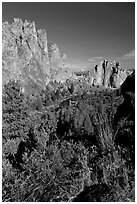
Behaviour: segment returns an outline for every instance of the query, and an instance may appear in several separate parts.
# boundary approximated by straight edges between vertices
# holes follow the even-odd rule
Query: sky
[[[22,19],[24,21],[25,19],[36,23],[36,29],[46,29],[49,41],[57,44],[61,53],[67,55],[68,61],[72,64],[79,66],[90,65],[97,64],[100,60],[106,59],[119,60],[124,69],[126,66],[134,69],[135,59],[135,2],[38,2],[19,2],[21,3],[13,2],[3,2],[2,5],[2,22],[7,21],[12,24],[13,19],[17,17]]]

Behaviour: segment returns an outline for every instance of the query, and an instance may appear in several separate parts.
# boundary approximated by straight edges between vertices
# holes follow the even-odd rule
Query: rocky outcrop
[[[113,88],[118,88],[124,82],[126,78],[129,74],[127,70],[123,69],[120,68],[120,66],[119,62],[103,60],[100,64],[95,66],[94,68],[94,72],[93,70],[89,71],[88,77],[87,77],[90,84],[94,86],[101,86]]]
[[[120,87],[120,92],[119,92],[123,99],[122,103],[119,105],[115,114],[114,117],[115,143],[123,148],[127,148],[129,152],[128,155],[130,155],[130,160],[128,161],[132,162],[133,165],[135,165],[135,72],[134,72],[130,75],[129,75]]]
[[[38,81],[42,83],[46,83],[46,77],[50,77],[50,70],[48,53],[47,40],[47,35],[45,31],[44,30],[40,30],[36,31],[35,22],[31,23],[27,21],[26,20],[23,24],[22,20],[18,19],[14,19],[14,21],[11,25],[7,23],[3,23],[2,38],[2,46],[3,44],[2,51],[3,73],[4,77],[3,80],[7,80],[12,78],[17,79],[24,80],[29,77],[34,79],[34,81]]]
[[[66,58],[66,55],[64,54],[65,55],[61,55],[59,49],[56,44],[54,44],[48,43],[48,48],[49,56],[51,71],[51,75],[53,79],[56,78],[56,75],[63,70],[61,69],[64,68],[66,64],[65,62]]]
[[[36,84],[40,84],[40,85],[44,86],[52,79],[52,75],[57,73],[57,69],[64,66],[63,61],[66,58],[63,56],[61,56],[57,45],[53,45],[48,42],[47,34],[45,30],[36,30],[35,22],[29,22],[25,20],[25,22],[18,18],[15,18],[13,23],[11,25],[7,22],[3,23],[2,28],[2,49],[3,83],[6,83],[10,79],[19,80],[25,85],[30,83],[30,81]]]
[[[123,103],[119,106],[114,119],[116,125],[120,119],[126,117],[129,119],[135,120],[135,72],[132,73],[132,74],[127,77],[125,81],[124,81],[120,87],[120,93],[123,97]]]
[[[70,78],[73,79],[80,78],[80,80],[83,80],[94,86],[103,86],[112,88],[116,88],[120,86],[126,78],[132,71],[130,70],[128,71],[120,69],[120,66],[118,62],[104,60],[100,64],[95,66],[94,69],[87,71],[87,74],[82,76],[77,76],[77,74],[72,71],[71,66],[67,62],[66,55],[61,55],[59,50],[56,44],[51,44],[48,40],[47,34],[45,30],[36,30],[35,22],[29,22],[25,20],[25,22],[18,18],[15,18],[13,23],[11,25],[7,22],[3,23],[2,28],[2,65],[3,83],[6,83],[9,79],[20,80],[24,86],[24,90],[29,88],[27,87],[31,84],[33,87],[39,85],[43,87],[51,80],[55,80],[59,82],[63,82]]]

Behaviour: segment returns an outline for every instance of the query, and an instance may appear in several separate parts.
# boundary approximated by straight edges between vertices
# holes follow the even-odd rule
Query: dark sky
[[[91,2],[49,2],[51,3],[46,2],[38,3],[34,2],[28,3],[6,2],[2,4],[2,13],[3,21],[7,21],[10,23],[12,22],[14,17],[20,17],[23,21],[26,20],[35,21],[37,29],[43,28],[47,31],[48,37],[50,41],[57,44],[62,53],[66,53],[69,61],[75,64],[79,64],[94,63],[99,60],[103,58],[109,58],[114,59],[119,58],[120,60],[130,64],[134,63],[135,35],[135,5],[133,2],[127,3],[129,2],[114,2],[97,3]]]

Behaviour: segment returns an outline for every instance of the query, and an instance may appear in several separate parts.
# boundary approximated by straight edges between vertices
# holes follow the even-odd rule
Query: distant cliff
[[[34,22],[30,22],[26,20],[23,22],[20,18],[15,18],[12,24],[7,23],[9,22],[4,22],[2,26],[2,64],[3,84],[5,84],[9,79],[20,80],[24,88],[30,89],[35,86],[40,86],[44,87],[49,81],[54,80],[61,82],[65,81],[69,78],[74,80],[79,78],[75,74],[72,70],[70,65],[66,63],[66,55],[61,55],[58,46],[48,41],[47,34],[45,30],[37,30]],[[90,70],[86,76],[84,75],[83,79],[87,81],[90,85],[98,86],[102,85],[106,87],[115,88],[119,87],[123,82],[126,78],[128,74],[126,70],[122,70],[117,62],[107,61],[105,60],[99,64],[95,66],[95,68]]]
[[[118,62],[105,60],[100,63],[100,64],[95,66],[94,70],[93,81],[93,85],[102,85],[106,87],[115,88],[119,87],[123,82],[126,79],[127,75],[127,71],[120,68],[120,63]]]
[[[93,69],[92,67],[89,71],[81,72],[76,72],[75,75],[82,79],[82,75],[83,75],[83,79],[89,83],[90,84],[94,86],[102,86],[112,88],[116,88],[120,87],[120,85],[124,82],[128,75],[130,75],[133,71],[134,70],[129,70],[123,69],[120,67],[120,63],[118,62],[105,60],[97,64]]]

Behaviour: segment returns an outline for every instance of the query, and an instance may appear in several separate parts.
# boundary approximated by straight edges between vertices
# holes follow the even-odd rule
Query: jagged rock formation
[[[50,81],[54,70],[56,71],[55,74],[56,74],[58,68],[63,66],[63,58],[60,54],[57,45],[51,45],[48,41],[47,34],[45,30],[36,30],[35,23],[26,21],[26,19],[24,23],[21,19],[15,18],[13,23],[11,25],[7,22],[3,23],[2,28],[2,55],[3,77],[3,83],[7,82],[9,79],[20,80],[24,85],[31,81],[34,83],[44,86]]]
[[[48,41],[47,34],[45,30],[36,30],[35,22],[29,22],[25,20],[25,22],[18,18],[15,18],[13,23],[11,25],[7,22],[3,23],[2,28],[2,65],[3,83],[6,83],[9,79],[20,80],[24,88],[23,91],[30,89],[35,86],[42,86],[42,89],[51,79],[52,81],[65,82],[68,78],[73,80],[78,78],[85,81],[91,85],[98,86],[103,86],[112,88],[116,88],[120,86],[126,78],[132,71],[130,70],[128,71],[120,69],[120,66],[118,62],[103,60],[100,64],[95,66],[95,68],[88,71],[86,75],[83,75],[83,78],[75,75],[69,65],[66,61],[66,55],[61,55],[59,50],[56,44],[53,44]]]
[[[133,70],[129,70],[123,69],[120,68],[120,63],[118,62],[105,60],[98,64],[93,68],[89,70],[83,71],[77,71],[73,73],[73,78],[78,79],[81,81],[85,81],[89,84],[95,86],[102,86],[112,88],[116,88],[120,87],[120,85],[124,82],[127,77],[127,76],[132,74]]]
[[[55,78],[57,74],[61,71],[64,66],[65,68],[65,63],[66,55],[61,55],[59,49],[56,44],[54,44],[48,43],[48,48],[49,56],[51,71],[50,69],[52,77],[53,78]]]
[[[5,79],[9,78],[20,79],[28,78],[29,77],[34,79],[38,81],[45,82],[46,76],[50,76],[50,71],[48,55],[47,42],[47,35],[45,31],[44,30],[40,30],[36,31],[35,25],[34,21],[33,23],[26,21],[23,24],[22,20],[18,19],[14,19],[14,21],[10,26],[6,21],[3,25],[2,35],[3,51],[2,49],[3,68],[3,73],[5,76],[4,80]]]
[[[95,86],[103,86],[112,88],[116,88],[120,87],[120,86],[125,80],[127,76],[133,72],[133,70],[128,71],[124,69],[121,69],[120,66],[119,62],[103,60],[100,64],[95,66],[94,68],[94,72],[93,70],[89,71],[87,78],[87,79],[89,82],[91,84]]]

